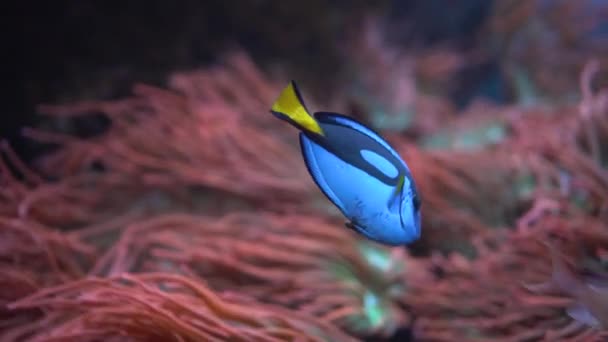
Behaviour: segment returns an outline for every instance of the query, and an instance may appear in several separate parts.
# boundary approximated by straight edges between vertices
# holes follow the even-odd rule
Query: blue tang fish
[[[407,244],[420,238],[420,200],[410,171],[397,152],[380,136],[371,129],[347,116],[329,112],[317,112],[311,116],[305,105],[296,84],[292,81],[282,92],[273,105],[270,112],[279,118],[291,124],[300,130],[299,139],[304,161],[311,176],[325,195],[342,213],[347,219],[346,226],[373,241],[392,246]]]

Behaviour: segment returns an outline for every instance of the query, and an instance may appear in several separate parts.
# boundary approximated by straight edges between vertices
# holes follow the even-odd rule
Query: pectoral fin
[[[389,208],[391,208],[400,203],[400,200],[405,180],[405,175],[401,175],[399,178],[397,183],[389,199],[387,204]]]

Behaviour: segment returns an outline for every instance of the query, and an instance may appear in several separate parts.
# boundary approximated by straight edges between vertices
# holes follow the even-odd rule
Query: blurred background
[[[4,65],[7,71],[7,109],[2,133],[15,139],[19,126],[39,122],[35,107],[42,103],[61,103],[82,99],[110,99],[127,95],[135,82],[163,85],[172,72],[195,69],[218,62],[226,52],[236,49],[243,49],[264,72],[274,74],[279,70],[304,84],[319,101],[328,101],[338,93],[354,94],[356,104],[378,112],[389,109],[377,107],[394,105],[397,90],[390,85],[400,78],[408,78],[407,91],[440,97],[459,112],[479,99],[496,104],[554,103],[558,101],[577,101],[577,85],[573,80],[590,54],[605,56],[607,29],[605,3],[600,0],[569,1],[445,0],[417,1],[328,1],[318,0],[302,3],[258,1],[182,1],[175,3],[161,1],[129,2],[62,1],[32,5],[17,4],[9,22],[11,35],[6,56],[15,60]]]
[[[333,0],[283,1],[257,0],[195,1],[59,1],[8,4],[4,71],[5,103],[0,130],[0,341],[53,340],[178,341],[223,340],[264,341],[606,341],[608,313],[608,193],[608,0]],[[406,247],[387,248],[364,239],[343,228],[343,218],[312,183],[300,156],[295,131],[267,113],[281,88],[296,79],[312,111],[333,111],[350,115],[378,130],[396,147],[411,168],[422,199],[422,239]]]

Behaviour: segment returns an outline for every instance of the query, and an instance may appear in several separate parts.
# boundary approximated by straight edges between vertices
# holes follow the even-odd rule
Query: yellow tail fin
[[[278,98],[274,103],[270,112],[279,118],[288,122],[300,129],[317,134],[324,135],[323,131],[316,120],[310,114],[306,108],[301,97],[297,86],[294,81],[291,81],[289,85],[285,87]]]

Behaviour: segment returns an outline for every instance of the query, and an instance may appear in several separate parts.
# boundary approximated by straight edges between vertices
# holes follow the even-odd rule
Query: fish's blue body
[[[349,117],[337,113],[319,112],[310,117],[304,105],[295,83],[292,82],[283,92],[271,110],[276,116],[289,122],[300,129],[300,144],[304,160],[309,172],[320,189],[348,220],[346,226],[356,231],[369,239],[383,244],[395,246],[411,243],[420,237],[420,200],[410,171],[397,152],[379,135],[369,128]]]

